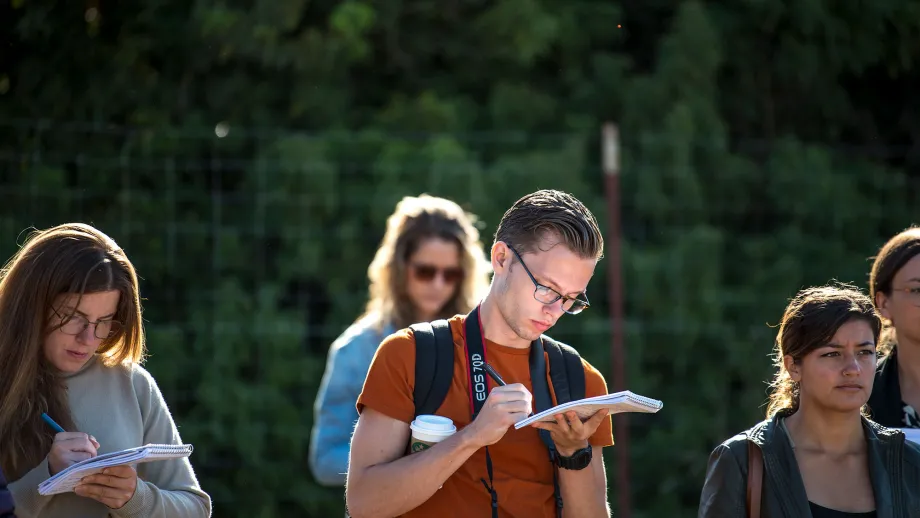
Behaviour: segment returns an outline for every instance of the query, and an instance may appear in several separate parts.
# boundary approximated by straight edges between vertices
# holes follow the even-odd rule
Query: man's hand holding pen
[[[531,423],[532,427],[549,431],[559,454],[566,457],[588,445],[588,439],[592,436],[603,421],[609,415],[609,410],[604,409],[599,411],[583,422],[574,411],[554,415],[555,423],[539,422]],[[528,401],[532,403],[532,396],[521,384],[507,385],[491,365],[487,364],[483,367],[487,373],[499,386],[493,390],[486,402],[486,406],[492,398],[492,393],[511,387],[521,387],[513,392],[523,391],[527,395]],[[514,415],[515,419],[511,424],[529,416],[532,409],[528,409],[527,414],[520,416]],[[504,434],[500,434],[494,442],[498,441]]]
[[[472,428],[472,436],[477,438],[480,446],[489,446],[499,441],[514,424],[530,415],[532,411],[532,395],[523,384],[518,383],[507,385],[489,364],[485,364],[485,370],[498,386],[491,390],[480,412],[476,418],[467,428]]]
[[[521,383],[496,387],[490,392],[477,417],[468,427],[474,430],[473,434],[480,446],[488,446],[497,442],[502,438],[509,428],[519,421],[529,416],[532,410],[532,395]]]

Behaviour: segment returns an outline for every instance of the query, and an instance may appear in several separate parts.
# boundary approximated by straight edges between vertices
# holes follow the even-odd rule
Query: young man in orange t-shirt
[[[583,518],[609,517],[605,471],[600,448],[613,444],[611,422],[604,409],[583,422],[574,412],[555,416],[555,423],[538,423],[515,430],[512,425],[531,414],[533,402],[529,355],[532,344],[566,312],[575,314],[587,307],[586,288],[603,253],[603,239],[593,214],[575,197],[558,191],[542,190],[520,198],[502,217],[490,253],[494,273],[490,289],[470,318],[478,318],[480,333],[466,331],[465,314],[449,319],[454,345],[453,381],[437,415],[451,418],[457,427],[457,433],[423,451],[407,454],[411,433],[409,425],[414,416],[415,342],[412,329],[404,329],[387,337],[379,346],[357,403],[359,419],[353,435],[346,489],[347,506],[353,518],[490,516],[524,518],[556,518],[557,508],[554,496],[554,470],[558,470],[558,481],[566,516]],[[477,340],[479,334],[484,357],[508,384],[500,387],[494,383],[477,416],[472,420],[472,395],[468,373],[467,339]],[[584,359],[585,398],[608,393],[603,376]],[[549,430],[559,458],[556,468],[548,461],[548,451],[537,429]]]

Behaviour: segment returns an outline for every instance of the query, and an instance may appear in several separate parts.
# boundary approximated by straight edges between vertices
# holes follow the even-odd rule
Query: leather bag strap
[[[761,501],[763,478],[763,457],[761,449],[754,442],[749,440],[748,443],[748,472],[746,498],[747,510],[747,516],[750,518],[760,518],[761,510]]]

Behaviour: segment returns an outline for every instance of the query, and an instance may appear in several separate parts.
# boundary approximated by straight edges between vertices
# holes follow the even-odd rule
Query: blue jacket
[[[315,479],[321,484],[327,486],[344,486],[348,465],[351,436],[358,418],[356,403],[374,355],[381,341],[395,330],[388,324],[379,332],[374,326],[376,318],[365,318],[353,324],[333,342],[330,348],[324,373],[314,405],[314,421],[310,444],[309,465]]]
[[[16,518],[14,512],[14,502],[11,494],[7,487],[7,482],[1,470],[0,473],[0,518]]]

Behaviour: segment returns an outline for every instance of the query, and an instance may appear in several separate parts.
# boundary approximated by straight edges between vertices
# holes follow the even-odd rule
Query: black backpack
[[[443,319],[428,323],[414,324],[410,326],[414,334],[416,346],[415,384],[413,396],[415,403],[415,416],[435,413],[448,393],[454,375],[454,341],[448,321]],[[545,349],[550,365],[550,379],[558,404],[585,398],[585,374],[580,355],[574,348],[543,335],[540,340],[533,341],[530,357],[530,365],[534,413],[554,407],[546,377],[546,367],[543,353]],[[549,460],[554,463],[556,455],[555,446],[548,431],[539,429],[539,435],[549,451]],[[563,505],[556,467],[554,470],[554,493],[557,509],[557,516],[561,516]]]

